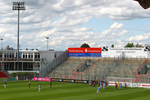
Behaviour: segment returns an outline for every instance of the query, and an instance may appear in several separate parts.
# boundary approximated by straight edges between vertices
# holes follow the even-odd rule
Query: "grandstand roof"
[[[149,8],[150,6],[150,0],[135,0],[133,1],[138,1],[141,6],[145,9]]]

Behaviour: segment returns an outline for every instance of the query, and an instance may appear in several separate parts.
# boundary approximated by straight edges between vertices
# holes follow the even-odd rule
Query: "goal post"
[[[110,86],[112,86],[110,85],[114,86],[116,81],[117,84],[118,82],[122,84],[122,87],[123,85],[124,87],[126,82],[127,86],[132,87],[133,85],[134,78],[130,78],[120,77],[107,77],[107,80]]]

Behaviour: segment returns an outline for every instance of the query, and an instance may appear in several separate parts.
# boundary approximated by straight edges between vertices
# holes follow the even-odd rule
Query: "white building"
[[[0,51],[0,70],[5,70],[9,72],[9,73],[16,72],[21,72],[26,71],[35,72],[39,73],[40,68],[41,69],[43,61],[44,62],[49,62],[53,60],[53,59],[57,57],[64,52],[62,51],[55,51],[39,50],[19,50],[19,57],[18,62],[16,57],[17,53],[17,50],[13,50],[13,48],[11,48],[8,46],[7,46],[5,47],[1,50]],[[19,65],[19,66],[17,65],[18,63]]]

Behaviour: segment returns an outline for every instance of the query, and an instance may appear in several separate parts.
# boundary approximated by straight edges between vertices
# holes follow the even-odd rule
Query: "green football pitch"
[[[97,84],[96,87],[89,87],[89,85],[88,84],[72,83],[54,82],[52,84],[52,88],[50,88],[50,84],[49,82],[31,81],[31,85],[29,89],[28,82],[30,81],[15,81],[13,82],[7,82],[7,88],[4,88],[4,83],[2,82],[0,82],[0,100],[150,100],[150,89],[139,88],[135,88],[119,89],[114,90],[114,87],[110,87],[110,86],[106,89],[101,89],[101,92],[98,94],[96,94],[97,88]],[[41,92],[38,92],[38,87],[40,83],[41,85]]]

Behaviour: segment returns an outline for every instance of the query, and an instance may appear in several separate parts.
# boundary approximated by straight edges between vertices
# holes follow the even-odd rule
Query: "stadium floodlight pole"
[[[47,41],[47,52],[48,50],[48,41],[49,37],[46,37]]]
[[[25,2],[13,2],[12,10],[13,9],[14,10],[18,10],[18,29],[17,42],[17,62],[19,58],[19,11],[21,10],[25,10]]]
[[[2,49],[2,42],[3,38],[0,39],[1,41],[1,51]]]

